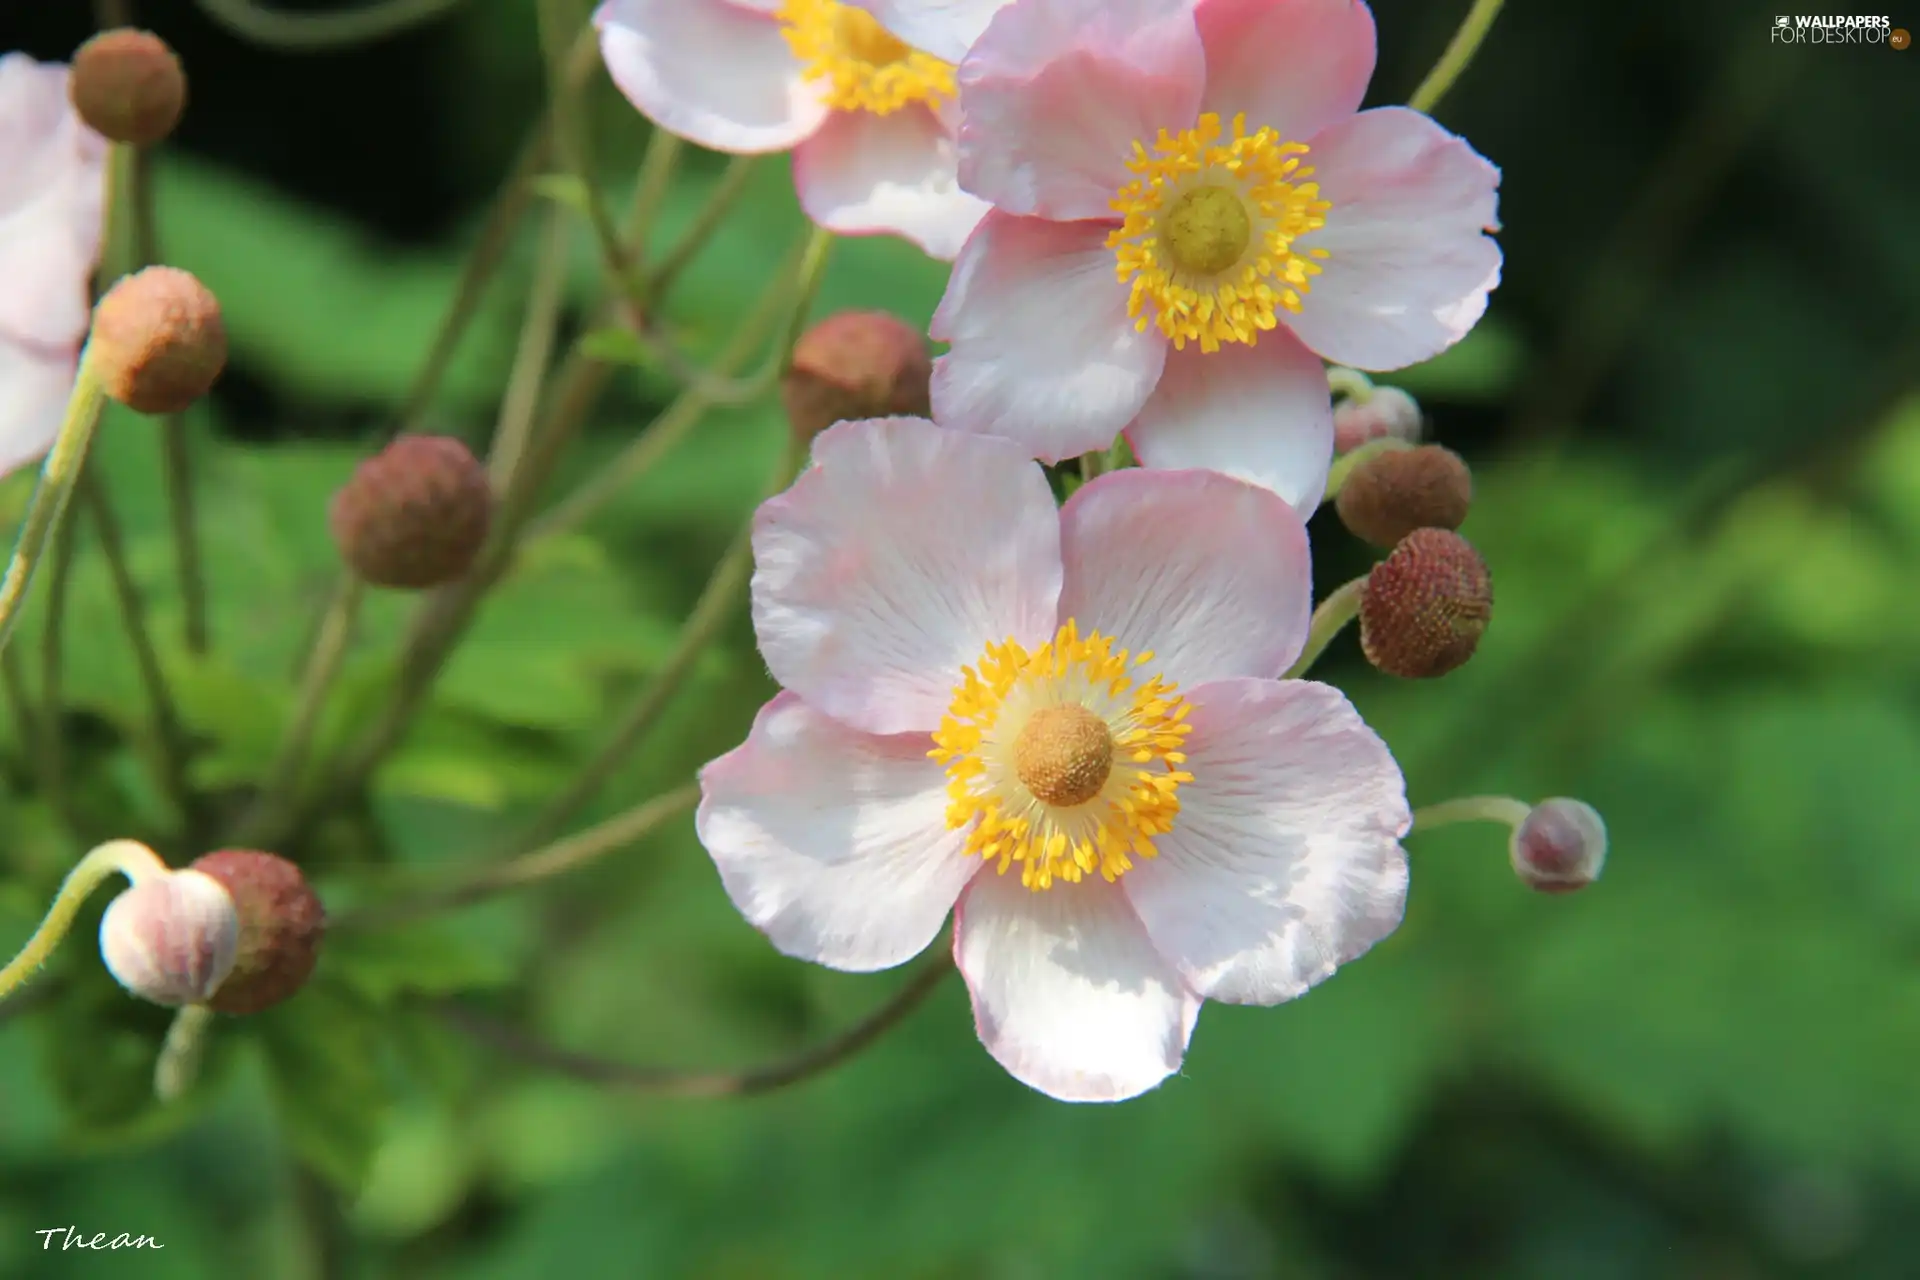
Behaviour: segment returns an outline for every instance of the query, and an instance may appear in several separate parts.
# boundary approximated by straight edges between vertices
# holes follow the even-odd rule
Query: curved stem
[[[329,695],[343,665],[365,593],[363,581],[349,572],[337,580],[301,678],[293,714],[277,753],[264,778],[257,801],[228,842],[245,848],[262,838],[263,833],[277,830],[286,807],[292,803]]]
[[[4,647],[16,622],[34,573],[53,535],[59,528],[80,475],[106,399],[102,385],[92,369],[90,350],[83,351],[67,410],[31,498],[16,545],[0,585],[0,648]]]
[[[1470,9],[1439,59],[1409,99],[1408,104],[1414,110],[1428,114],[1470,64],[1503,5],[1504,0],[1475,0]]]
[[[710,1098],[747,1096],[773,1091],[811,1078],[854,1057],[915,1011],[954,968],[945,952],[920,966],[891,998],[863,1020],[817,1046],[764,1065],[732,1071],[695,1071],[618,1063],[554,1047],[453,1004],[440,1005],[441,1016],[458,1029],[507,1056],[585,1082],[626,1091],[664,1096]]]
[[[197,0],[205,15],[237,36],[288,52],[319,52],[378,40],[429,22],[452,10],[461,0],[382,0],[338,13],[290,13],[268,8],[249,0]]]
[[[175,1101],[188,1090],[197,1076],[206,1038],[213,1019],[213,1010],[204,1004],[192,1004],[180,1008],[170,1026],[155,1064],[154,1091],[156,1098],[163,1103]]]
[[[12,992],[44,964],[65,936],[88,895],[116,872],[134,884],[149,876],[167,874],[168,868],[150,848],[131,840],[114,840],[93,848],[65,878],[45,919],[13,961],[0,970],[0,1001]]]
[[[550,87],[549,105],[557,151],[565,168],[580,185],[584,198],[584,209],[616,292],[628,298],[636,307],[640,304],[638,283],[632,269],[628,246],[622,239],[596,179],[586,119],[580,109],[579,96],[566,77],[566,42],[579,18],[574,0],[536,0],[536,18],[540,42],[549,73]],[[677,138],[671,143],[661,141],[666,131],[656,130],[649,146],[649,160],[660,147],[677,148]]]
[[[1482,822],[1497,823],[1516,829],[1531,813],[1533,807],[1511,797],[1501,796],[1467,796],[1437,803],[1414,811],[1412,833],[1419,834],[1435,828],[1463,822]]]
[[[1314,611],[1311,618],[1308,638],[1299,657],[1282,678],[1287,679],[1300,678],[1311,668],[1331,642],[1358,614],[1362,595],[1368,578],[1363,576],[1342,585],[1326,598]]]
[[[1364,372],[1343,366],[1332,366],[1326,369],[1330,392],[1336,396],[1342,396],[1357,403],[1365,403],[1371,396],[1374,388],[1370,378]]]
[[[153,765],[162,789],[188,828],[198,816],[186,772],[189,745],[152,638],[141,594],[131,572],[122,529],[102,479],[93,473],[84,473],[78,486],[91,514],[148,707],[153,727]]]
[[[661,826],[695,806],[701,797],[698,785],[689,785],[653,798],[598,825],[534,851],[504,860],[470,873],[449,886],[396,903],[344,913],[329,926],[336,929],[369,929],[408,922],[426,915],[465,906],[526,885],[541,882],[578,869],[636,843]]]

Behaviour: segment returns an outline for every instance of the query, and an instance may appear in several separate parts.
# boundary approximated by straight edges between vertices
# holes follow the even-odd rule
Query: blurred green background
[[[1497,828],[1459,827],[1419,838],[1406,925],[1369,955],[1293,1006],[1206,1009],[1182,1077],[1116,1108],[1056,1104],[1007,1079],[976,1043],[958,982],[850,1066],[781,1094],[747,1101],[650,1101],[524,1068],[454,1034],[433,1010],[453,998],[564,1046],[632,1063],[747,1064],[817,1041],[885,999],[899,975],[843,976],[779,958],[730,908],[687,820],[578,876],[409,929],[338,936],[311,988],[278,1011],[222,1028],[194,1103],[159,1115],[145,1092],[165,1013],[135,1004],[101,973],[84,921],[35,1000],[0,1010],[0,1276],[341,1277],[1166,1278],[1909,1278],[1920,1273],[1920,669],[1920,176],[1920,52],[1770,44],[1771,11],[1727,0],[1514,0],[1439,116],[1503,167],[1505,280],[1475,335],[1432,365],[1397,375],[1477,473],[1470,535],[1493,566],[1497,618],[1473,663],[1434,685],[1377,678],[1343,639],[1326,666],[1401,756],[1415,804],[1470,791],[1579,795],[1607,815],[1613,854],[1598,886],[1563,900],[1531,896],[1511,877]],[[181,0],[142,0],[135,15],[180,50],[193,83],[185,126],[155,160],[161,257],[199,273],[225,304],[233,365],[194,421],[217,656],[195,663],[171,643],[179,622],[152,427],[111,416],[99,451],[188,721],[208,744],[195,777],[209,787],[253,781],[286,720],[289,682],[335,568],[324,504],[403,399],[494,189],[540,103],[541,75],[528,0],[469,0],[448,19],[364,50],[295,56],[248,47]],[[777,459],[783,425],[772,402],[711,416],[669,462],[582,531],[547,543],[499,591],[369,802],[311,871],[337,907],[387,869],[454,869],[566,779],[627,691],[648,673]],[[64,642],[74,774],[95,820],[138,833],[159,813],[139,761],[146,726],[104,569],[83,536]],[[673,785],[740,738],[769,686],[740,620],[645,749],[599,799],[598,817]],[[802,228],[778,157],[676,295],[671,318],[695,347],[723,338]],[[16,725],[0,725],[0,940],[23,939],[78,852],[35,796]],[[530,221],[435,405],[435,428],[484,440],[512,350],[534,242]],[[924,323],[945,275],[901,242],[842,243],[817,307],[882,306]],[[1381,0],[1376,103],[1401,101],[1442,48],[1466,4]],[[589,475],[661,407],[667,386],[623,368],[561,480]],[[370,611],[326,740],[367,710],[407,611],[389,599]],[[0,45],[61,59],[90,31],[84,5],[7,3]],[[631,186],[645,126],[597,79],[595,140],[616,200]],[[36,1230],[68,1226],[155,1236],[166,1249],[98,1260],[42,1250]],[[1329,518],[1313,525],[1322,591],[1366,568],[1365,553]],[[694,155],[671,194],[665,231],[684,225],[720,168]],[[596,265],[582,230],[569,295],[584,325]],[[31,477],[0,484],[0,516],[17,519]]]

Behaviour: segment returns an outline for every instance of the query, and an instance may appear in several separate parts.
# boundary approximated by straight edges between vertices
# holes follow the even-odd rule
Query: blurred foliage
[[[506,1064],[448,1029],[433,1002],[469,1000],[554,1042],[633,1062],[746,1063],[785,1053],[861,1016],[892,984],[785,962],[732,912],[686,820],[576,878],[400,931],[337,934],[312,987],[280,1010],[218,1029],[203,1086],[183,1108],[154,1113],[146,1090],[165,1015],[126,999],[77,939],[51,969],[42,1000],[0,1020],[0,1275],[69,1275],[32,1233],[55,1224],[155,1235],[137,1275],[349,1276],[1054,1277],[1910,1277],[1920,1249],[1920,859],[1920,683],[1920,418],[1914,170],[1890,163],[1886,122],[1911,113],[1920,63],[1881,50],[1773,48],[1749,6],[1514,3],[1441,116],[1503,165],[1506,276],[1486,322],[1450,354],[1398,376],[1477,470],[1470,535],[1494,567],[1499,616],[1473,663],[1431,687],[1376,678],[1342,640],[1327,668],[1400,754],[1417,804],[1471,791],[1580,795],[1607,815],[1614,849],[1605,880],[1575,899],[1529,897],[1488,827],[1422,835],[1405,927],[1317,993],[1275,1011],[1209,1006],[1181,1079],[1120,1108],[1064,1107],[1015,1085],[978,1048],[957,983],[855,1063],[786,1093],[746,1102],[681,1103],[623,1096]],[[183,3],[141,5],[194,74],[195,112],[155,167],[164,252],[221,295],[234,339],[233,373],[194,421],[215,655],[184,652],[152,428],[113,415],[98,452],[209,789],[256,782],[291,713],[289,686],[334,573],[325,502],[408,391],[471,242],[477,210],[539,100],[527,5],[476,0],[454,20],[374,50],[304,59],[251,52],[215,34]],[[314,874],[334,906],[475,861],[595,748],[609,710],[660,664],[699,585],[774,467],[784,427],[770,401],[709,416],[692,439],[585,528],[533,546],[487,605],[415,729]],[[165,815],[140,763],[147,723],[107,578],[83,525],[63,648],[74,802],[89,833],[153,831]],[[719,343],[801,232],[784,161],[771,159],[673,297],[669,324],[697,352]],[[665,789],[738,740],[770,685],[738,621],[589,818]],[[32,783],[19,724],[0,722],[0,938],[24,937],[77,852]],[[517,243],[434,404],[438,428],[484,439],[514,342],[532,245]],[[924,323],[946,274],[903,243],[839,245],[816,310],[879,305]],[[321,747],[339,746],[371,709],[411,605],[381,596],[367,608]],[[1460,7],[1381,2],[1380,102],[1405,93],[1444,42]],[[602,467],[668,396],[658,370],[626,366],[555,492]],[[595,133],[610,185],[623,198],[644,131],[602,84]],[[658,244],[684,232],[719,168],[696,154],[671,192]],[[1323,591],[1367,562],[1330,519],[1314,523]],[[77,10],[7,40],[56,57],[85,33]],[[568,293],[584,326],[597,263],[580,233]],[[0,483],[0,518],[17,517],[30,477]],[[40,607],[15,642],[38,662]]]

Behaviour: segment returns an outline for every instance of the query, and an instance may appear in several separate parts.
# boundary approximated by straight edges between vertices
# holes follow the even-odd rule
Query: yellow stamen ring
[[[1095,631],[1082,638],[1071,619],[1050,640],[1031,653],[1014,640],[988,645],[977,665],[964,668],[929,756],[947,766],[950,829],[968,828],[966,850],[996,864],[999,875],[1020,863],[1022,884],[1037,892],[1096,872],[1111,883],[1133,866],[1133,856],[1155,857],[1154,838],[1169,831],[1180,808],[1178,789],[1193,776],[1181,770],[1190,704],[1157,674],[1143,679],[1128,672],[1153,660],[1150,652],[1134,656]]]
[[[1311,167],[1302,164],[1308,146],[1283,140],[1269,127],[1247,135],[1244,114],[1233,117],[1231,138],[1224,140],[1220,116],[1208,112],[1192,128],[1173,135],[1162,129],[1151,151],[1137,140],[1127,166],[1137,177],[1119,190],[1110,205],[1124,220],[1108,237],[1120,283],[1130,283],[1129,313],[1142,333],[1152,324],[1180,350],[1191,340],[1210,353],[1226,342],[1255,343],[1258,333],[1277,327],[1276,308],[1298,313],[1326,250],[1294,251],[1294,240],[1325,225],[1330,203],[1320,198]]]
[[[955,67],[898,41],[866,11],[835,0],[784,0],[774,14],[790,47],[803,65],[806,80],[824,82],[825,103],[833,109],[886,115],[915,103],[933,104],[956,95]]]

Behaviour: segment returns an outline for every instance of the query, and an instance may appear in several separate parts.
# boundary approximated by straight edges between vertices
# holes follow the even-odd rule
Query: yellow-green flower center
[[[1244,115],[1233,117],[1231,138],[1225,136],[1219,115],[1209,113],[1177,135],[1162,131],[1151,149],[1137,140],[1128,167],[1137,177],[1118,191],[1110,206],[1124,218],[1106,241],[1115,251],[1117,279],[1130,286],[1129,313],[1142,333],[1152,324],[1179,349],[1194,340],[1208,353],[1229,342],[1253,344],[1259,333],[1277,326],[1276,309],[1298,312],[1326,250],[1296,251],[1294,240],[1325,225],[1330,207],[1302,161],[1309,147],[1284,140],[1270,127],[1247,134]]]

